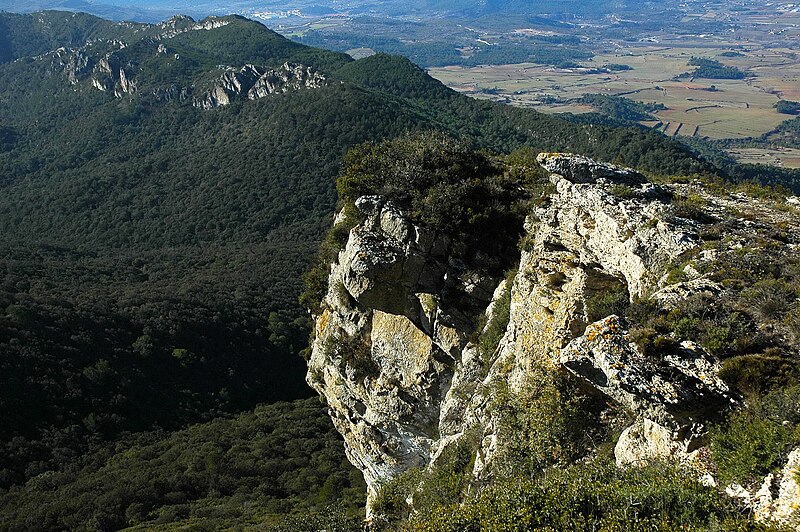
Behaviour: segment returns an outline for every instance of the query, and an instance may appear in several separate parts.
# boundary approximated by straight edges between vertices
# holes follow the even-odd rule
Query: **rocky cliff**
[[[265,97],[272,94],[283,93],[305,89],[314,89],[324,86],[327,82],[325,76],[312,68],[297,64],[289,63],[284,63],[280,68],[274,69],[261,68],[254,65],[246,65],[240,69],[229,68],[220,77],[211,89],[203,95],[193,99],[193,106],[203,109],[210,109],[229,104],[236,99],[247,100],[253,100]]]
[[[720,352],[684,336],[640,326],[631,332],[635,319],[619,316],[623,308],[647,308],[650,313],[669,313],[685,301],[712,300],[729,290],[713,274],[722,254],[736,252],[757,233],[780,227],[784,244],[793,250],[800,238],[794,207],[755,200],[743,194],[714,194],[698,182],[657,185],[636,172],[572,155],[543,153],[537,158],[552,183],[545,201],[527,212],[516,268],[506,276],[481,274],[453,253],[465,244],[458,235],[431,230],[384,196],[362,196],[355,203],[359,219],[329,272],[328,290],[317,317],[307,380],[326,400],[335,426],[343,434],[348,458],[365,473],[371,503],[382,486],[407,470],[432,467],[447,448],[470,439],[472,477],[478,481],[490,479],[507,458],[511,435],[503,419],[508,397],[531,392],[547,374],[569,382],[596,406],[580,415],[587,435],[616,430],[613,456],[620,467],[666,459],[682,464],[712,484],[716,470],[707,447],[709,426],[743,404],[741,395],[720,378]],[[760,499],[761,518],[794,519],[787,497],[797,499],[790,475],[778,472],[773,483],[780,486],[780,496],[748,496],[748,501]],[[599,445],[589,439],[583,457],[599,453]],[[712,233],[716,234],[714,246],[708,245]]]
[[[158,101],[190,101],[194,107],[207,110],[227,105],[236,100],[254,100],[278,93],[320,88],[328,83],[326,76],[313,67],[286,61],[276,68],[253,64],[240,66],[218,65],[196,79],[201,61],[208,61],[207,57],[186,57],[180,52],[189,36],[201,41],[204,34],[241,22],[232,17],[209,17],[199,22],[185,16],[177,16],[155,26],[130,24],[133,37],[125,40],[92,40],[78,48],[61,48],[34,58],[38,62],[49,63],[49,74],[56,73],[62,75],[66,82],[76,90],[84,87],[111,94],[116,98],[131,97],[136,94],[149,96]],[[175,39],[183,39],[179,47],[174,46]]]

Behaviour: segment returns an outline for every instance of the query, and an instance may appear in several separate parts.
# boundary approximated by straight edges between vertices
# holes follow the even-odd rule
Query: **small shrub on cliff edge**
[[[380,369],[372,357],[371,350],[371,346],[367,338],[359,336],[346,336],[339,340],[339,345],[335,348],[342,358],[342,362],[352,368],[355,372],[358,379],[362,380],[367,376],[376,376],[380,373]]]
[[[550,369],[537,366],[532,369],[526,383],[517,391],[511,391],[504,382],[497,383],[494,395],[495,410],[499,413],[498,430],[498,449],[494,461],[499,477],[535,476],[546,467],[571,463],[585,453],[591,445],[592,439],[602,439],[597,416],[605,402],[583,394],[572,380]]]
[[[357,210],[351,205],[344,205],[344,220],[332,227],[329,231],[310,267],[303,276],[304,290],[299,298],[301,305],[310,310],[313,314],[318,315],[322,312],[322,303],[328,290],[328,279],[331,265],[336,261],[339,253],[346,245],[350,230],[361,221]]]
[[[478,342],[480,354],[482,359],[486,365],[490,364],[493,356],[508,326],[510,315],[511,294],[515,278],[517,274],[517,270],[513,269],[506,275],[504,291],[495,304],[493,310],[492,319],[485,325],[485,316],[479,321],[477,329],[481,332]]]
[[[603,288],[595,291],[585,300],[585,309],[589,322],[593,322],[614,314],[622,316],[630,303],[630,297],[627,286],[625,281],[611,278]]]

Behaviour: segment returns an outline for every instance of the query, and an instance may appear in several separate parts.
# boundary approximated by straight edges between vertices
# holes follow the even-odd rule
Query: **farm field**
[[[800,149],[788,148],[773,149],[757,148],[737,148],[729,150],[730,154],[742,163],[766,164],[788,168],[800,168]]]
[[[800,100],[800,60],[794,51],[787,49],[745,49],[738,57],[720,57],[721,53],[732,50],[730,46],[705,46],[634,44],[619,48],[612,53],[601,53],[581,64],[582,68],[557,68],[531,64],[484,66],[469,68],[452,66],[428,70],[432,75],[447,85],[466,94],[503,101],[513,105],[532,107],[544,112],[587,112],[593,110],[589,106],[577,104],[575,100],[586,94],[598,94],[624,96],[636,101],[661,103],[668,108],[655,113],[665,134],[708,137],[714,139],[730,139],[754,137],[770,131],[789,117],[775,112],[774,105],[779,99]],[[675,76],[694,69],[687,64],[694,56],[713,58],[729,66],[734,66],[756,77],[741,80],[684,79],[674,80]],[[609,64],[622,64],[630,66],[631,70],[608,73],[592,73]]]

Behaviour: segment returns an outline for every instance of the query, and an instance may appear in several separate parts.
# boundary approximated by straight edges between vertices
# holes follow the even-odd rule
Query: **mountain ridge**
[[[304,361],[296,355],[307,346],[308,316],[296,301],[302,290],[302,274],[333,219],[337,198],[335,183],[347,151],[356,146],[426,130],[459,138],[471,148],[498,153],[567,149],[665,174],[725,173],[678,143],[639,128],[614,128],[607,123],[577,122],[473,100],[452,92],[405,58],[380,55],[355,62],[347,56],[292,43],[255,22],[232,16],[226,25],[156,38],[166,30],[146,25],[108,25],[108,35],[95,28],[93,19],[58,14],[49,16],[67,23],[60,32],[31,39],[30,54],[0,65],[0,270],[5,272],[0,294],[0,373],[14,376],[14,386],[0,390],[0,408],[11,413],[0,426],[0,481],[4,489],[33,486],[27,496],[39,502],[47,499],[36,480],[71,467],[70,459],[100,447],[112,457],[115,442],[129,432],[182,430],[196,423],[252,410],[259,403],[308,397]],[[232,98],[229,105],[203,111],[181,96],[184,86],[204,95],[225,74],[252,65],[261,73],[289,62],[315,68],[328,82],[311,90],[288,90],[256,99]],[[93,87],[93,70],[109,55],[107,70],[125,72],[125,84],[138,90],[115,94]],[[70,82],[68,49],[61,64],[53,45],[72,47],[84,49],[87,70]],[[176,505],[151,501],[148,509],[133,508],[130,515],[155,520],[158,508]],[[116,523],[128,518],[124,507],[90,510]],[[167,32],[195,26],[195,21],[179,17],[168,24]],[[185,496],[216,498],[213,485]],[[152,90],[172,91],[175,97],[159,97]],[[460,191],[444,187],[440,200]],[[470,216],[450,204],[452,216]],[[112,78],[122,90],[122,75]]]

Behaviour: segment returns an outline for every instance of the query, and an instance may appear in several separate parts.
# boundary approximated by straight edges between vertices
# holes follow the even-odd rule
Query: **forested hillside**
[[[336,202],[335,181],[343,154],[354,145],[415,130],[439,130],[479,148],[504,153],[525,145],[536,150],[568,150],[633,165],[653,173],[719,172],[683,146],[651,131],[567,121],[456,95],[405,59],[380,55],[358,61],[288,41],[255,22],[236,17],[216,18],[199,24],[182,17],[158,26],[112,24],[89,16],[51,13],[26,16],[0,14],[0,58],[8,62],[0,67],[0,314],[0,372],[7,382],[0,390],[0,489],[36,491],[41,476],[73,467],[86,452],[114,453],[113,442],[143,431],[169,431],[250,410],[260,403],[302,398],[312,394],[303,381],[306,366],[298,354],[307,344],[308,318],[297,302],[303,274],[330,223]],[[327,81],[314,89],[288,90],[207,110],[193,105],[192,95],[214,90],[219,79],[250,63],[266,70],[290,62],[320,71]],[[127,525],[153,517],[136,514]]]
[[[0,16],[0,62],[5,62],[24,57],[34,56],[61,47],[74,47],[83,46],[89,39],[102,38],[110,39],[121,34],[123,28],[111,22],[90,15],[51,11],[30,15],[20,15],[3,12]]]
[[[316,398],[293,402],[266,405],[235,418],[194,425],[188,429],[171,434],[156,432],[124,436],[113,446],[108,446],[76,459],[64,462],[59,472],[41,476],[0,498],[0,526],[5,530],[57,530],[70,529],[115,530],[128,526],[137,526],[142,530],[163,529],[174,523],[212,530],[245,525],[291,531],[322,528],[352,530],[360,523],[359,505],[363,505],[365,486],[359,472],[350,466],[344,455],[340,439]]]

